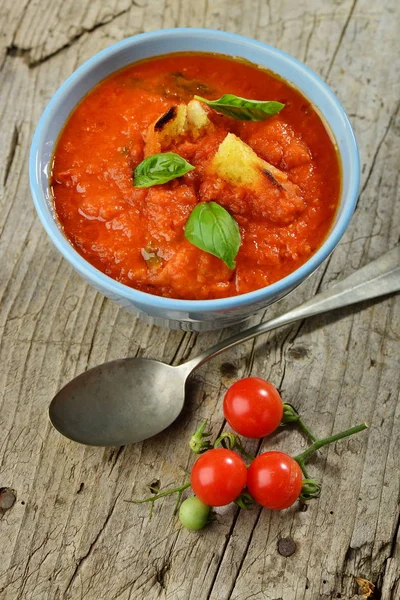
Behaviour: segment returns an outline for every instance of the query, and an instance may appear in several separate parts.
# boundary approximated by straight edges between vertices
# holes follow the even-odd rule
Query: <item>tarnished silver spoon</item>
[[[80,443],[99,446],[117,446],[142,441],[155,435],[171,425],[181,412],[185,399],[185,383],[192,371],[215,356],[232,347],[275,328],[307,317],[394,292],[400,290],[400,245],[393,249],[324,292],[317,295],[308,301],[269,321],[240,332],[222,341],[198,356],[178,366],[171,366],[156,360],[140,358],[128,358],[105,363],[91,369],[76,377],[58,392],[52,401],[49,410],[50,419],[55,428],[65,436]]]

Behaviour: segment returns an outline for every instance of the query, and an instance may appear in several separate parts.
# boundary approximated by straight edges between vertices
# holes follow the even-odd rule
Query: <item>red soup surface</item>
[[[213,54],[181,53],[135,63],[108,77],[87,94],[71,114],[57,142],[51,181],[56,212],[63,231],[73,246],[89,263],[116,280],[134,288],[156,295],[182,299],[213,299],[246,293],[273,283],[297,269],[319,248],[330,229],[339,201],[341,180],[340,167],[336,148],[317,112],[300,93],[280,78],[247,62]],[[188,104],[195,94],[212,100],[228,93],[249,99],[278,101],[286,104],[281,112],[262,121],[242,121],[218,114],[202,103],[209,125],[196,132],[187,131],[160,141],[159,131],[179,105]],[[236,268],[232,270],[220,259],[196,247],[185,238],[183,227],[197,203],[210,201],[221,204],[239,224],[241,243],[236,259]],[[212,167],[212,159],[228,133],[234,133],[261,158],[283,172],[288,184],[283,187],[267,172],[261,190],[221,177]],[[184,157],[196,169],[167,183],[143,189],[134,187],[133,171],[144,158],[160,151],[172,151]],[[159,120],[170,108],[169,117]]]

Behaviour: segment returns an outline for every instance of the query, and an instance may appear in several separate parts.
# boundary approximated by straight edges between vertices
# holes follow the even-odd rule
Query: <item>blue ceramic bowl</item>
[[[162,30],[131,37],[115,44],[97,54],[74,72],[56,92],[42,115],[33,139],[30,156],[30,184],[35,206],[43,225],[54,244],[73,268],[95,288],[124,308],[133,311],[158,324],[174,328],[198,331],[216,329],[242,321],[261,309],[283,297],[301,283],[322,263],[335,248],[347,227],[355,207],[359,190],[360,168],[357,144],[349,121],[339,101],[322,80],[306,66],[282,51],[249,38],[225,32],[203,29],[183,29]],[[110,278],[88,263],[70,244],[60,228],[55,218],[49,187],[52,154],[59,134],[74,107],[95,85],[110,74],[133,62],[154,56],[183,51],[195,51],[212,52],[243,58],[255,64],[263,66],[278,74],[299,89],[320,112],[332,133],[339,149],[343,177],[340,204],[331,231],[320,249],[301,267],[283,279],[269,286],[243,295],[214,300],[191,301],[165,298],[135,290]]]

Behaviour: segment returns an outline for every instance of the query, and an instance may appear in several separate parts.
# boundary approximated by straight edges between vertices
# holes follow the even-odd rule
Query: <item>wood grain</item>
[[[370,261],[400,241],[400,203],[398,198],[400,65],[398,59],[399,3],[395,0],[372,3],[365,0],[245,0],[139,0],[81,1],[3,0],[0,4],[2,35],[0,39],[0,111],[1,115],[0,178],[0,487],[15,490],[16,503],[1,515],[0,599],[5,600],[319,600],[360,598],[355,577],[364,577],[376,585],[373,599],[398,600],[400,596],[399,515],[400,374],[399,365],[400,310],[398,296],[344,310],[340,314],[320,316],[271,333],[236,348],[207,364],[192,377],[190,399],[178,421],[166,432],[140,445],[117,448],[86,448],[63,439],[49,424],[46,413],[49,400],[58,388],[76,374],[107,359],[136,355],[153,357],[176,364],[230,334],[232,330],[198,335],[161,329],[144,324],[99,295],[72,272],[44,234],[31,204],[27,173],[30,140],[43,108],[62,81],[84,60],[111,43],[138,32],[177,26],[202,26],[242,33],[277,46],[302,60],[323,77],[340,98],[354,125],[362,159],[362,186],[358,206],[349,228],[330,260],[294,294],[268,310],[269,317],[297,303]],[[216,523],[197,535],[181,529],[173,515],[173,498],[158,503],[151,521],[145,508],[124,501],[147,493],[147,485],[158,479],[163,487],[184,480],[193,460],[186,443],[197,424],[206,417],[215,434],[222,428],[221,399],[228,384],[249,373],[271,379],[280,389],[285,399],[297,406],[320,436],[366,420],[370,425],[369,432],[320,452],[309,468],[323,483],[322,496],[303,512],[296,506],[280,514],[258,509],[248,512],[232,507],[219,509]],[[305,446],[303,438],[285,429],[262,444],[264,449],[275,447],[295,453]],[[280,538],[294,539],[297,552],[285,559],[276,550]],[[248,441],[249,451],[258,446]]]

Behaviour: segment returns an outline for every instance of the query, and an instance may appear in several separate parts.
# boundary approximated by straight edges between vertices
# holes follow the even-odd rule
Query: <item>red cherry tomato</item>
[[[247,469],[245,464],[241,457],[233,451],[222,448],[215,448],[207,451],[198,458],[193,467],[191,473],[191,486],[196,496],[204,503],[210,506],[222,506],[228,504],[236,499],[240,494],[246,484],[247,474]]]
[[[270,434],[278,427],[282,420],[283,414],[283,403],[280,395],[276,388],[270,383],[260,378],[252,377],[239,380],[228,389],[225,395],[223,405],[224,416],[234,431],[241,435],[251,438],[260,438]]]
[[[261,505],[273,510],[282,510],[292,505],[300,495],[302,488],[303,475],[300,467],[296,461],[291,457],[284,453],[276,451],[270,451],[257,456],[251,464],[248,470],[247,487],[253,499]]]

